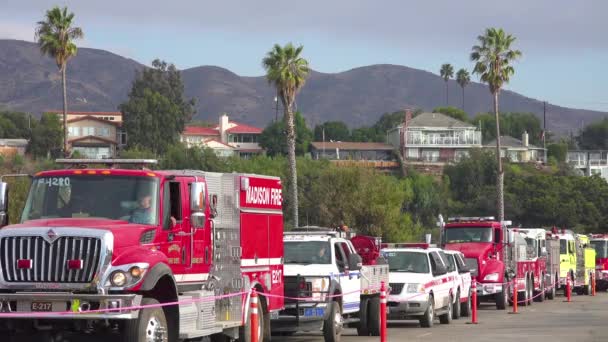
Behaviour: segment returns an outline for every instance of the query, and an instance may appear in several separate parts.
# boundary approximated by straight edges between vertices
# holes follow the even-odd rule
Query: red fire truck
[[[595,249],[596,257],[596,286],[599,291],[603,291],[608,290],[608,234],[592,234],[590,241],[591,246]]]
[[[245,341],[250,339],[248,306],[250,290],[278,296],[261,296],[260,341],[268,341],[270,334],[270,314],[283,308],[283,231],[281,179],[274,177],[246,174],[175,170],[151,171],[145,165],[156,164],[155,160],[95,160],[101,168],[89,168],[90,160],[58,160],[70,166],[66,169],[39,172],[35,175],[19,224],[7,225],[7,183],[0,185],[0,260],[0,311],[5,314],[0,324],[12,334],[34,334],[36,330],[101,332],[109,330],[118,333],[127,341],[171,341],[209,336],[213,342],[238,338]],[[20,318],[11,318],[5,313],[21,314]],[[134,169],[126,169],[125,164],[139,166]],[[156,304],[181,302],[160,307]],[[150,305],[140,310],[130,308]]]
[[[457,217],[448,219],[447,223],[441,223],[442,228],[442,244],[445,249],[461,251],[465,256],[465,262],[478,283],[477,289],[479,301],[494,301],[497,309],[504,310],[508,304],[512,293],[512,282],[514,279],[518,290],[522,295],[517,298],[527,305],[531,305],[534,288],[532,277],[535,267],[534,262],[527,257],[527,244],[524,236],[519,232],[506,228],[512,223],[508,221],[500,222],[491,217]]]
[[[542,228],[513,228],[512,230],[522,233],[527,243],[527,250],[528,258],[534,262],[534,268],[530,276],[534,291],[533,292],[535,300],[541,302],[546,298],[550,299],[554,299],[557,285],[559,282],[559,268],[560,264],[559,253],[559,239],[554,238],[550,235],[548,236],[547,231]],[[545,291],[544,295],[539,294],[543,291]]]

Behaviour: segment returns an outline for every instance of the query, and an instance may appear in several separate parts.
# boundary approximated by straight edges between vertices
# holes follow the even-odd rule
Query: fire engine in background
[[[547,233],[545,229],[539,228],[515,228],[511,230],[520,232],[524,237],[527,243],[527,249],[528,259],[532,260],[534,264],[534,268],[532,272],[533,295],[535,300],[541,302],[546,298],[550,299],[554,299],[555,295],[555,284],[557,284],[559,279],[559,244],[557,240],[551,238],[547,239]],[[540,293],[546,290],[546,294],[542,295]]]
[[[511,292],[511,281],[515,280],[518,292],[522,293],[521,299],[526,306],[532,303],[534,262],[527,257],[527,244],[523,235],[519,232],[507,229],[510,221],[499,222],[492,217],[458,217],[448,219],[448,223],[439,222],[442,228],[442,244],[445,249],[459,251],[464,254],[467,266],[478,283],[477,290],[479,301],[494,301],[497,309],[504,310],[508,305]]]
[[[595,250],[590,245],[589,237],[580,234],[576,234],[569,230],[563,229],[559,230],[554,228],[552,233],[560,239],[560,285],[565,289],[567,276],[571,278],[573,290],[579,294],[591,294],[591,274],[595,272]]]
[[[595,249],[596,257],[596,282],[597,290],[602,291],[608,290],[608,235],[604,234],[593,234],[590,238],[590,242],[591,246]]]
[[[0,306],[3,312],[28,313],[27,319],[2,319],[0,324],[14,336],[16,331],[29,334],[36,330],[97,332],[103,330],[118,332],[127,341],[143,341],[151,337],[161,342],[209,336],[213,342],[236,337],[247,342],[250,338],[248,303],[250,289],[278,296],[261,298],[260,341],[269,339],[270,313],[283,309],[283,241],[283,228],[281,182],[279,178],[246,174],[193,171],[150,171],[143,166],[157,163],[153,160],[96,160],[95,164],[106,165],[110,168],[88,168],[89,160],[58,160],[71,165],[71,169],[40,172],[33,177],[30,192],[19,224],[0,229]],[[3,226],[7,224],[7,184],[2,182],[0,207]],[[172,302],[183,301],[178,305],[131,310],[127,307]],[[114,169],[123,164],[138,164],[142,169]],[[65,311],[74,311],[77,315],[64,315]],[[110,311],[86,313],[98,309]]]
[[[303,227],[297,230],[285,233],[284,242],[285,252],[285,309],[272,318],[272,332],[290,334],[300,331],[323,331],[325,341],[330,342],[339,341],[344,325],[356,326],[359,336],[380,336],[380,290],[381,282],[388,283],[389,267],[380,255],[380,239],[366,236],[349,237],[351,234],[320,227]],[[304,297],[309,299],[296,299]]]

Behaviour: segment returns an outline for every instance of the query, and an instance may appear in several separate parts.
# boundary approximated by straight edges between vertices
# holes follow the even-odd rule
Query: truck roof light
[[[448,222],[463,222],[482,221],[494,221],[496,217],[490,216],[486,216],[488,217],[452,217],[448,218]]]
[[[426,243],[395,243],[394,246],[398,248],[417,248],[428,249],[430,246],[430,244]]]
[[[147,165],[154,165],[158,164],[158,161],[154,159],[57,159],[55,163],[69,165],[73,168],[85,168],[91,165],[98,165],[102,164],[109,168],[115,168],[116,165],[136,165],[142,169],[147,169]]]

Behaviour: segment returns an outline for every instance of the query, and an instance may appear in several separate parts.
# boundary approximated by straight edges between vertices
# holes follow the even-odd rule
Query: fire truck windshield
[[[389,272],[400,272],[423,273],[429,273],[429,263],[428,258],[426,253],[414,252],[404,252],[390,251],[383,254],[388,259],[389,267]]]
[[[594,248],[596,253],[596,257],[597,259],[602,258],[608,258],[608,241],[604,240],[594,240],[590,242],[591,244]]]
[[[70,175],[68,176],[40,177],[34,178],[22,216],[21,222],[37,219],[70,218],[104,218],[116,220],[122,220],[134,223],[154,225],[158,223],[158,180],[154,178],[134,177],[107,175]]]
[[[331,251],[329,242],[325,241],[284,241],[284,264],[331,264]]]
[[[446,229],[446,243],[455,243],[478,242],[492,242],[492,227],[451,227]]]

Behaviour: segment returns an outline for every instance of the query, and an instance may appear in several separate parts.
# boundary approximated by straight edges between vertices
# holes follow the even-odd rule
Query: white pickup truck
[[[359,236],[348,239],[345,234],[326,228],[306,227],[295,231],[287,232],[284,236],[284,263],[285,309],[270,318],[273,333],[290,335],[298,331],[322,331],[326,342],[339,341],[344,325],[355,326],[360,336],[378,336],[380,332],[379,312],[380,308],[379,293],[381,282],[388,284],[388,264],[381,264],[380,251],[380,241],[375,238]]]
[[[431,247],[427,244],[409,244],[385,244],[382,250],[382,255],[388,260],[390,271],[390,286],[391,290],[388,300],[388,319],[418,319],[422,327],[432,327],[437,316],[442,324],[450,324],[452,320],[454,305],[460,301],[456,297],[456,281],[455,270],[450,269],[447,256],[442,249]]]

